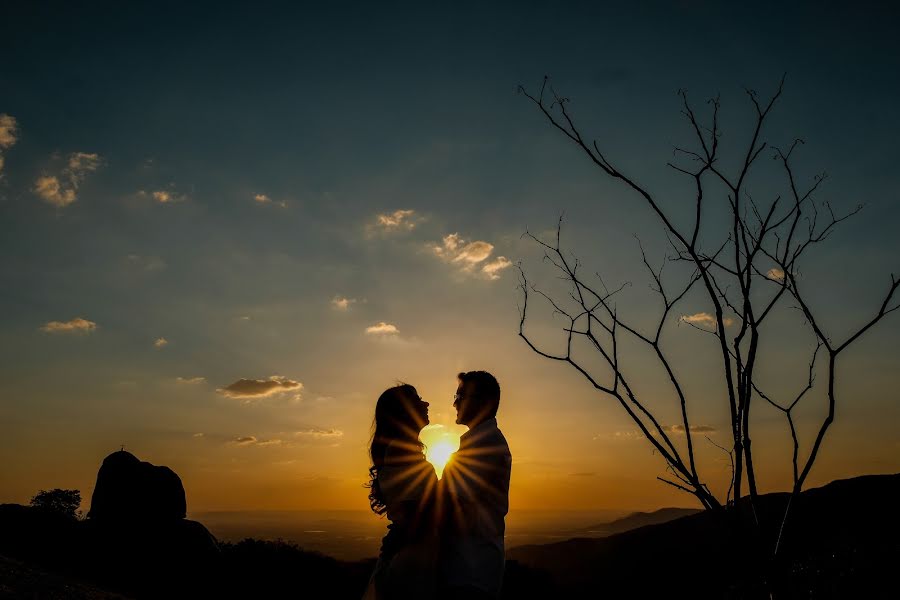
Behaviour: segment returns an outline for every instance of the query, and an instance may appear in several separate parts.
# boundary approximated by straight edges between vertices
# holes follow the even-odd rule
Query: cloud
[[[465,266],[470,266],[486,260],[492,253],[494,246],[486,241],[476,241],[468,243],[460,237],[458,233],[453,233],[443,237],[441,243],[431,245],[432,252],[438,257],[450,263],[459,263]]]
[[[629,431],[617,431],[610,434],[598,434],[593,437],[594,440],[603,439],[629,440],[641,439],[645,437],[641,431],[631,430]]]
[[[689,430],[693,433],[711,433],[717,431],[716,428],[708,425],[691,425]],[[683,424],[677,424],[673,425],[663,425],[662,428],[665,433],[683,433],[685,429]]]
[[[153,192],[149,195],[157,202],[163,204],[171,204],[185,201],[188,199],[186,195],[167,190],[158,190]]]
[[[253,196],[254,201],[258,204],[265,205],[269,204],[273,204],[278,206],[282,208],[286,208],[288,204],[284,201],[274,202],[268,195],[259,193]]]
[[[302,447],[301,440],[309,440],[338,441],[344,436],[343,431],[334,428],[328,429],[316,427],[309,427],[304,429],[288,433],[282,432],[275,434],[281,437],[265,438],[259,438],[253,435],[238,436],[225,440],[228,445],[243,447],[257,447],[276,446],[291,447],[299,443]]]
[[[206,382],[206,378],[201,376],[186,378],[180,377],[176,377],[176,382],[180,384],[192,385],[196,385],[201,384]]]
[[[66,322],[56,321],[51,321],[42,326],[39,330],[49,333],[86,333],[94,331],[98,326],[95,322],[79,317],[77,317]]]
[[[69,155],[68,163],[66,169],[62,172],[69,176],[70,180],[75,184],[80,183],[89,172],[95,171],[101,166],[102,162],[98,154],[92,153],[77,152]]]
[[[617,431],[610,434],[599,434],[593,437],[594,440],[603,439],[626,440],[636,440],[647,439],[642,431],[638,430],[628,430],[626,431]],[[718,431],[715,427],[708,425],[691,425],[689,430],[693,433],[712,433]],[[684,424],[675,424],[673,425],[662,425],[661,428],[665,433],[684,433]],[[651,433],[655,437],[659,435],[656,429],[649,429]]]
[[[703,325],[715,328],[717,324],[715,316],[706,312],[702,312],[691,315],[682,315],[680,320],[687,323],[697,325]],[[723,317],[723,324],[727,327],[732,325],[734,321],[729,317]]]
[[[223,388],[215,390],[221,394],[231,398],[242,399],[255,399],[267,397],[289,391],[298,391],[304,387],[302,383],[279,376],[272,376],[268,380],[240,379]]]
[[[484,265],[481,270],[491,280],[499,279],[501,271],[513,265],[513,263],[504,256],[500,256]]]
[[[340,438],[344,435],[343,431],[334,428],[326,429],[313,427],[296,431],[292,434],[296,437],[310,437],[318,439],[327,438]]]
[[[431,243],[429,248],[433,255],[447,263],[455,265],[463,272],[471,274],[476,274],[490,280],[499,279],[501,272],[513,264],[505,257],[501,256],[489,261],[494,249],[494,245],[488,242],[480,240],[469,242],[460,237],[459,233],[452,233],[443,237],[440,243]]]
[[[348,311],[351,305],[357,302],[357,300],[353,298],[349,298],[341,296],[335,296],[331,301],[331,305],[335,310],[344,311]]]
[[[255,436],[249,435],[251,436],[239,436],[231,438],[226,442],[230,445],[241,447],[249,447],[253,446],[257,447],[274,446],[278,446],[286,444],[283,440],[277,438],[267,439],[260,439]]]
[[[167,339],[163,337],[158,337],[154,342],[154,347],[158,349],[165,347],[169,343]]]
[[[96,171],[103,164],[99,155],[95,153],[76,152],[69,155],[66,166],[59,175],[42,175],[36,179],[33,189],[34,193],[50,204],[60,208],[65,207],[77,201],[77,190],[86,177],[88,173]]]
[[[282,445],[284,444],[283,440],[279,439],[266,439],[264,440],[258,440],[256,443],[257,446],[267,446]]]
[[[487,259],[492,253],[494,246],[488,242],[480,241],[474,241],[464,246],[451,261],[453,262],[465,264],[473,264],[481,262]]]
[[[18,141],[18,130],[17,121],[13,116],[3,113],[0,116],[0,175],[2,172],[5,160],[4,155],[4,151],[12,147]]]
[[[365,333],[369,335],[394,335],[399,334],[399,329],[394,325],[382,321],[366,328]]]
[[[0,149],[7,149],[13,146],[18,141],[18,126],[16,118],[8,114],[2,113],[0,116]]]
[[[205,436],[205,434],[201,432],[200,432],[192,434],[192,437],[197,438],[201,438]]]
[[[137,191],[132,197],[141,200],[151,200],[156,203],[165,205],[180,203],[190,200],[188,195],[178,192],[175,188],[174,184],[170,184],[168,189],[161,189],[148,191],[143,189]]]
[[[238,446],[248,446],[256,444],[258,440],[255,436],[242,436],[238,437],[235,437],[228,441],[230,444]]]
[[[438,257],[445,258],[449,256],[450,260],[461,244],[461,241],[458,233],[452,233],[454,234],[449,234],[443,237],[442,244],[433,246],[432,250]]]
[[[41,176],[36,181],[33,191],[44,200],[53,205],[61,208],[73,203],[77,198],[75,189],[72,188],[64,189],[57,176]]]
[[[766,277],[771,280],[776,281],[780,283],[784,281],[785,275],[784,271],[781,269],[776,267],[771,269],[766,273]]]
[[[128,263],[139,267],[147,271],[157,271],[165,269],[167,265],[163,259],[157,256],[143,256],[136,254],[130,254],[126,256]]]
[[[379,214],[376,216],[375,223],[377,227],[384,231],[408,231],[414,229],[418,223],[418,219],[414,217],[416,211],[409,209],[404,210],[397,210],[389,214]]]

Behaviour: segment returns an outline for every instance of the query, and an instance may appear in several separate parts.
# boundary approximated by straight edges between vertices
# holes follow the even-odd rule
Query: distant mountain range
[[[572,537],[604,537],[650,525],[663,523],[701,512],[699,509],[670,507],[650,512],[634,512],[624,517],[610,522],[593,525],[574,532]]]
[[[794,499],[777,558],[772,555],[790,494],[778,493],[761,495],[755,515],[747,497],[732,510],[705,511],[603,537],[579,537],[551,544],[521,546],[507,550],[507,561],[546,576],[542,587],[561,597],[653,597],[768,598],[770,593],[777,598],[900,598],[895,577],[896,567],[900,562],[900,512],[893,506],[900,495],[900,474],[874,475],[836,481],[821,488],[804,491]],[[636,514],[598,527],[611,529],[650,518],[656,513],[640,516]],[[676,514],[667,508],[660,517]]]

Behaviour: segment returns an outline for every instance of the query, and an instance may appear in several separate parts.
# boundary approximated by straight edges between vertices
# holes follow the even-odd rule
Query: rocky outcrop
[[[118,522],[127,521],[161,521],[186,518],[186,500],[184,488],[178,475],[167,467],[141,461],[131,453],[121,450],[106,456],[99,470],[88,517],[92,520]]]
[[[197,591],[185,589],[186,582],[206,581],[219,556],[217,541],[201,523],[186,519],[186,500],[185,491],[179,476],[169,468],[141,461],[131,453],[121,450],[106,456],[99,470],[87,520],[83,523],[85,545],[90,561],[89,569],[113,579],[113,583],[127,590],[138,581],[145,590],[161,596],[188,596]]]
[[[117,451],[105,458],[99,470],[88,518],[80,522],[66,515],[29,506],[0,505],[0,552],[47,567],[76,574],[127,594],[153,598],[210,597],[208,587],[216,581],[221,557],[217,541],[201,523],[186,519],[186,496],[180,477],[169,468],[141,461],[129,452]],[[6,597],[0,587],[0,598]]]

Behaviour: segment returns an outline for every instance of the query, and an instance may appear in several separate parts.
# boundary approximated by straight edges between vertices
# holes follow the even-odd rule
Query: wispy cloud
[[[706,312],[700,312],[690,315],[682,315],[680,320],[687,323],[695,325],[702,325],[714,328],[718,325],[715,316]],[[733,319],[729,317],[723,317],[723,324],[727,327],[733,325]]]
[[[16,118],[8,114],[2,113],[0,116],[0,175],[2,175],[5,159],[5,151],[12,147],[18,141],[18,124]]]
[[[766,277],[771,280],[776,281],[780,283],[784,281],[785,275],[784,271],[780,268],[776,267],[771,269],[767,272]]]
[[[11,115],[4,113],[0,114],[0,149],[6,149],[13,146],[18,141],[18,124],[16,118]]]
[[[248,400],[264,398],[285,392],[292,391],[296,392],[302,389],[303,385],[302,383],[280,376],[275,375],[266,380],[248,379],[242,378],[222,388],[215,390],[220,394],[232,398]]]
[[[225,443],[232,446],[243,447],[256,447],[279,446],[286,447],[303,446],[308,442],[314,440],[337,442],[344,436],[343,431],[333,428],[309,427],[295,431],[274,433],[273,437],[259,437],[255,435],[247,435],[225,438]]]
[[[33,190],[37,195],[47,202],[58,207],[65,207],[74,202],[77,198],[76,192],[74,188],[64,188],[57,176],[40,176],[36,181]]]
[[[716,431],[715,427],[708,425],[690,425],[690,431],[693,433],[711,433]],[[683,424],[676,424],[674,425],[663,425],[662,428],[666,433],[674,432],[675,433],[683,433],[685,429]]]
[[[356,303],[358,299],[341,296],[335,296],[330,302],[332,307],[336,310],[342,311],[346,311],[350,309],[351,305]]]
[[[250,446],[255,445],[258,441],[255,436],[238,436],[230,439],[228,442],[231,445],[242,447]]]
[[[144,256],[136,254],[129,254],[126,258],[129,264],[133,265],[148,271],[159,271],[165,269],[167,265],[163,259],[157,256]]]
[[[641,431],[633,430],[628,430],[626,431],[616,431],[609,434],[598,434],[593,437],[594,440],[612,439],[615,440],[625,440],[629,441],[634,440],[643,439],[644,435]]]
[[[99,155],[95,153],[76,152],[69,155],[66,167],[57,175],[44,175],[37,178],[33,190],[38,196],[48,203],[60,208],[70,205],[77,200],[77,190],[86,177],[88,173],[96,171],[103,164]]]
[[[443,237],[440,243],[431,243],[429,248],[433,255],[447,263],[457,266],[462,272],[475,275],[479,275],[490,280],[499,279],[501,272],[513,264],[505,256],[498,256],[492,260],[488,260],[494,251],[494,245],[488,242],[479,240],[468,242],[457,233],[452,233]]]
[[[179,192],[173,182],[165,188],[156,189],[154,190],[140,189],[130,197],[140,201],[151,201],[158,204],[168,205],[177,204],[189,201],[190,197],[185,193]]]
[[[64,173],[68,175],[75,183],[80,183],[89,172],[96,171],[101,165],[101,160],[98,154],[94,153],[76,152],[69,155],[68,163]]]
[[[388,213],[377,214],[365,227],[365,232],[367,237],[372,237],[378,235],[387,236],[403,232],[409,232],[416,228],[425,218],[417,214],[415,210],[409,209],[401,209]]]
[[[327,438],[340,438],[344,435],[343,431],[334,428],[326,429],[312,427],[306,429],[295,431],[293,435],[299,438],[309,438],[309,437],[318,439]]]
[[[153,344],[155,348],[160,349],[168,345],[169,343],[167,339],[163,337],[160,337],[155,340]]]
[[[399,330],[395,325],[382,321],[366,328],[365,333],[369,335],[382,336],[396,335],[399,334]]]
[[[180,384],[191,385],[196,385],[201,384],[206,382],[206,378],[201,376],[186,378],[180,377],[176,377],[176,382]]]
[[[287,203],[283,201],[274,202],[271,197],[265,194],[259,193],[253,195],[253,199],[257,204],[262,205],[275,205],[283,208],[287,208]]]
[[[258,440],[255,445],[260,447],[269,446],[278,446],[285,445],[285,442],[283,440],[276,438],[266,439]]]
[[[389,230],[393,229],[400,230],[411,230],[415,228],[417,224],[417,220],[415,217],[415,211],[410,209],[404,210],[397,210],[389,214],[379,214],[376,218],[376,223],[380,226]]]
[[[42,326],[39,330],[49,333],[88,333],[94,331],[98,326],[95,322],[79,317],[64,322],[58,321],[51,321]]]
[[[513,265],[513,263],[504,256],[500,256],[495,259],[485,264],[481,270],[491,280],[499,279],[501,271]]]
[[[183,202],[188,200],[188,197],[184,194],[179,193],[173,190],[157,190],[150,192],[149,196],[155,201],[161,204],[170,204]],[[146,193],[142,191],[141,193]]]
[[[616,431],[609,434],[598,434],[592,438],[595,440],[602,439],[609,439],[625,441],[640,440],[647,438],[641,430],[625,430],[623,431]],[[715,427],[708,425],[703,424],[699,425],[691,425],[690,428],[691,433],[713,433],[717,431]],[[660,428],[666,433],[684,433],[685,429],[683,424],[664,425]],[[658,430],[650,429],[650,433],[655,437],[659,436]]]

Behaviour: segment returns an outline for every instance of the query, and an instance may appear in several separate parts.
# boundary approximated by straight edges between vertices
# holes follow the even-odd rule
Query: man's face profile
[[[472,386],[463,382],[459,382],[453,406],[457,411],[456,424],[468,425],[471,419],[472,391]]]

